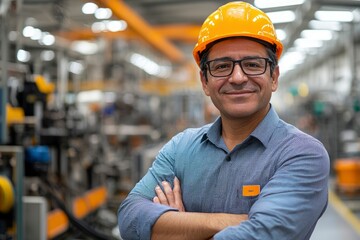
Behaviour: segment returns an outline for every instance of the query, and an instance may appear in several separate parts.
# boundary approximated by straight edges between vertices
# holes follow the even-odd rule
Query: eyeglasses
[[[207,67],[211,76],[216,77],[225,77],[230,76],[233,72],[236,63],[240,63],[239,64],[241,68],[245,75],[252,76],[260,75],[265,73],[267,68],[268,62],[271,64],[273,62],[268,58],[254,57],[252,58],[246,58],[238,60],[234,60],[226,58],[222,59],[217,59],[206,62]]]

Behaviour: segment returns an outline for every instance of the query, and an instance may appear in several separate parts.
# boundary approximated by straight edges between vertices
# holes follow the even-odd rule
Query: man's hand
[[[241,224],[242,221],[247,220],[247,215],[243,214],[212,213],[186,212],[183,204],[180,182],[175,176],[174,182],[174,186],[173,190],[171,186],[167,181],[162,182],[163,190],[158,185],[155,189],[156,195],[153,199],[153,202],[169,206],[177,209],[180,211],[168,211],[161,215],[155,223],[152,229],[151,239],[156,240],[166,240],[170,239],[174,240],[195,239],[211,239],[217,233],[229,226],[235,226]]]
[[[153,198],[153,202],[169,206],[177,209],[181,212],[185,212],[185,209],[182,200],[182,196],[179,178],[175,177],[174,182],[174,188],[172,189],[170,184],[168,182],[164,181],[163,180],[162,184],[164,191],[159,187],[161,186],[156,186],[155,190],[156,194],[157,195]]]

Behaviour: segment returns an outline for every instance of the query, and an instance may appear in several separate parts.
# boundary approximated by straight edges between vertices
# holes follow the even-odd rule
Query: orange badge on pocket
[[[260,185],[243,185],[242,194],[242,196],[247,197],[252,197],[256,196],[260,194]]]

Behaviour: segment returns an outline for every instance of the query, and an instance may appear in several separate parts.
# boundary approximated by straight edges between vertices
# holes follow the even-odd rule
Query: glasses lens
[[[267,65],[266,59],[262,58],[255,58],[253,59],[245,59],[241,61],[241,65],[243,70],[245,74],[250,75],[257,75],[262,74],[265,72],[266,68],[266,63]]]
[[[236,63],[240,63],[242,71],[247,75],[259,75],[263,74],[266,70],[267,64],[267,59],[263,58],[251,58],[247,59],[237,60],[222,59],[210,61],[206,64],[208,64],[210,74],[215,77],[225,77],[231,75],[234,68],[234,64]]]
[[[210,74],[213,76],[218,77],[222,77],[230,75],[232,71],[234,62],[230,60],[213,60],[215,61],[211,61],[208,63]]]

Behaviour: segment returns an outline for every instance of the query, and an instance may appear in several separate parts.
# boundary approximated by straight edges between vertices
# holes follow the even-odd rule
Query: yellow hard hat
[[[200,58],[201,54],[207,47],[211,43],[217,40],[230,37],[248,37],[258,39],[264,41],[273,45],[276,50],[277,57],[280,58],[283,48],[281,41],[277,38],[275,29],[269,17],[264,12],[245,2],[230,2],[220,7],[214,12],[208,16],[208,17],[204,22],[200,30],[197,43],[193,51],[193,55],[198,65],[200,65]]]

